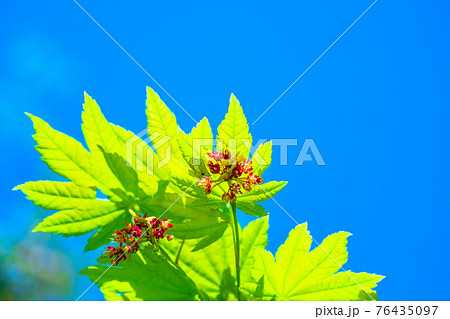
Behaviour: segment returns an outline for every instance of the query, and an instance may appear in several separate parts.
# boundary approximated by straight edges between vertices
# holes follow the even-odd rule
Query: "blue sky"
[[[450,3],[446,1],[379,1],[250,129],[254,139],[290,138],[299,140],[299,146],[289,146],[288,166],[279,166],[279,148],[274,148],[274,165],[265,173],[268,180],[287,180],[290,184],[275,198],[299,223],[308,222],[311,234],[319,241],[331,233],[343,230],[351,232],[347,269],[379,273],[386,276],[377,290],[381,300],[449,300],[449,231],[449,163],[450,41]],[[251,124],[332,43],[371,5],[372,1],[240,1],[201,1],[185,3],[162,1],[80,1],[82,6],[198,121],[205,115],[216,128],[226,112],[230,93],[237,95]],[[0,129],[3,143],[1,195],[6,207],[0,218],[0,236],[4,250],[27,235],[37,217],[45,216],[12,187],[25,181],[56,178],[39,159],[32,138],[32,124],[23,112],[29,112],[45,119],[55,128],[81,140],[81,114],[84,90],[97,100],[108,120],[138,133],[146,127],[145,106],[145,86],[153,87],[175,114],[181,127],[187,131],[195,124],[73,1],[7,2],[0,3],[0,10],[5,13],[0,23]],[[34,239],[66,251],[76,271],[95,262],[95,254],[82,254],[87,237],[71,238],[33,234]],[[274,252],[296,225],[274,202],[264,204],[270,214],[269,249]],[[293,165],[306,138],[313,138],[327,166],[307,162],[301,166]],[[90,282],[77,274],[72,298],[77,298]],[[102,295],[95,287],[85,295],[86,299],[101,299]]]

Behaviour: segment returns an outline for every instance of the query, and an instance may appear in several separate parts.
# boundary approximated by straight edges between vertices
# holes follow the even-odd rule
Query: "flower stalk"
[[[184,238],[181,243],[178,251],[176,256],[175,263],[176,264],[178,265],[179,260],[181,253],[181,251],[184,245],[185,241]]]
[[[239,226],[236,211],[236,204],[233,200],[229,204],[229,210],[230,212],[232,229],[234,246],[235,259],[236,275],[237,297],[238,300],[241,301],[240,286],[240,249]]]

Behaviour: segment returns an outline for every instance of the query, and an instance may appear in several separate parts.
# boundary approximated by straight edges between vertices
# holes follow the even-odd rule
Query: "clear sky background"
[[[314,238],[320,241],[329,234],[342,230],[351,232],[347,270],[373,272],[386,276],[377,289],[380,300],[450,300],[449,212],[450,206],[449,188],[450,52],[450,2],[442,0],[424,1],[379,1],[250,129],[254,139],[297,138],[300,145],[289,147],[288,166],[280,166],[279,147],[274,148],[273,166],[264,174],[267,180],[289,180],[288,186],[276,196],[277,201],[300,223],[306,221]],[[80,1],[82,6],[198,121],[206,115],[215,129],[226,113],[230,93],[234,93],[242,104],[248,120],[251,124],[297,77],[371,5],[372,0],[308,1],[178,1]],[[138,133],[146,127],[145,104],[145,86],[153,87],[176,115],[181,128],[188,131],[195,123],[72,1],[46,1],[2,1],[0,5],[0,126],[3,153],[0,160],[2,170],[0,184],[3,210],[0,214],[0,252],[8,253],[12,246],[26,239],[45,248],[64,252],[70,274],[94,263],[98,252],[82,254],[88,236],[67,238],[44,234],[29,234],[30,230],[46,214],[32,205],[22,193],[10,191],[14,186],[29,180],[55,179],[34,149],[31,121],[24,115],[25,111],[43,118],[56,128],[82,141],[81,116],[84,90],[97,100],[108,120]],[[274,253],[296,224],[271,200],[263,204],[270,213],[269,249]],[[313,161],[297,167],[295,162],[305,138],[313,138],[327,166],[319,166]],[[70,292],[65,295],[49,294],[41,298],[75,299],[91,284],[87,278],[76,274]],[[102,299],[102,295],[95,286],[85,295],[86,299]],[[32,262],[36,266],[47,258],[45,254]],[[19,283],[22,275],[7,272]]]

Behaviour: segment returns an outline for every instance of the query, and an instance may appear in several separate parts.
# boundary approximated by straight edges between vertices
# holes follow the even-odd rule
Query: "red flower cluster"
[[[229,190],[222,195],[222,199],[227,202],[230,201],[236,201],[236,194],[242,194],[241,188],[247,191],[251,190],[253,185],[259,184],[260,186],[263,182],[263,179],[253,173],[252,161],[250,161],[240,156],[233,158],[229,150],[224,150],[223,152],[215,151],[207,154],[212,160],[208,161],[207,165],[211,174],[217,176],[217,179],[213,180],[209,177],[204,177],[199,180],[198,187],[203,188],[206,194],[210,194],[212,188],[224,182],[228,182],[229,186]]]
[[[154,244],[159,240],[165,238],[169,241],[173,239],[174,235],[165,235],[164,233],[173,226],[167,218],[162,221],[155,217],[148,217],[147,214],[133,218],[133,224],[126,223],[126,227],[119,231],[117,229],[113,235],[112,242],[120,245],[118,247],[108,246],[106,254],[112,259],[111,263],[114,265],[119,263],[120,261],[125,260],[132,254],[137,252],[140,248],[140,243],[147,241]]]

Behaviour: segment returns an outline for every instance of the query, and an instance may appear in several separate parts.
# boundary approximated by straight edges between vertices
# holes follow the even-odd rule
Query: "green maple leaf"
[[[189,278],[191,278],[199,289],[213,300],[236,300],[236,289],[235,282],[236,274],[232,232],[229,226],[222,236],[215,242],[202,250],[190,252],[197,245],[197,241],[193,240],[189,240],[185,241],[183,248],[179,257],[179,264]],[[257,249],[264,249],[267,243],[268,218],[264,217],[256,220],[250,223],[241,233],[241,278],[244,283],[251,279],[251,271],[254,259],[254,251]],[[163,242],[162,246],[171,258],[175,260],[181,242],[177,241],[178,245]]]
[[[96,230],[89,239],[85,251],[96,249],[108,243],[114,230],[123,228],[135,213],[172,219],[175,226],[167,231],[175,236],[175,241],[160,241],[161,253],[148,244],[129,260],[118,267],[95,266],[80,271],[98,285],[108,300],[236,300],[237,296],[235,259],[228,204],[222,200],[222,194],[229,189],[222,184],[215,185],[208,196],[197,186],[199,177],[211,176],[207,168],[205,155],[214,140],[208,120],[204,117],[188,135],[178,127],[175,116],[152,89],[147,88],[147,106],[148,130],[151,146],[132,132],[108,122],[95,101],[85,93],[82,129],[89,151],[78,141],[54,129],[40,118],[28,114],[34,123],[36,148],[49,168],[70,182],[39,181],[26,183],[15,188],[22,190],[35,205],[57,212],[46,218],[34,230],[76,237]],[[263,217],[252,222],[242,230],[238,229],[240,241],[241,292],[245,300],[370,300],[377,295],[372,290],[383,277],[367,273],[339,272],[340,266],[346,263],[348,255],[346,246],[349,233],[342,232],[328,236],[319,247],[310,251],[312,239],[304,224],[296,228],[274,256],[265,250],[267,243],[268,217]],[[217,149],[228,148],[234,154],[248,158],[252,141],[247,121],[238,100],[232,94],[228,112],[218,128]],[[267,211],[257,203],[270,199],[288,183],[270,181],[239,194],[235,203],[237,209],[254,216],[267,216]],[[252,156],[253,173],[260,176],[271,163],[272,143],[268,142],[259,146]],[[107,195],[107,199],[96,199],[97,189]],[[98,261],[104,265],[109,259],[102,256]],[[171,158],[165,165],[161,165],[170,154]],[[203,159],[198,166],[195,162],[196,158]],[[224,175],[214,182],[224,180]]]
[[[255,252],[255,261],[252,272],[254,282],[243,286],[243,291],[256,297],[257,283],[263,278],[263,289],[260,289],[259,296],[264,299],[289,300],[360,300],[362,290],[364,294],[374,294],[372,290],[383,277],[375,274],[347,272],[338,272],[348,259],[348,253],[346,248],[347,238],[350,234],[346,232],[340,232],[327,237],[320,246],[310,251],[312,240],[305,223],[297,227],[292,231],[284,244],[280,246],[276,254],[276,261],[271,253],[261,249]]]
[[[263,206],[253,203],[249,202],[241,201],[238,200],[236,203],[236,207],[243,212],[248,215],[259,217],[267,216],[268,214],[266,211]]]
[[[111,237],[115,230],[122,229],[126,223],[131,221],[131,217],[128,211],[124,210],[122,214],[117,215],[115,219],[108,223],[101,225],[92,235],[87,241],[87,244],[84,250],[85,252],[89,251],[94,250],[107,244],[111,242]]]
[[[171,181],[181,189],[186,190],[188,195],[197,198],[210,202],[210,205],[219,207],[223,209],[225,205],[222,200],[222,195],[227,192],[228,186],[224,186],[225,183],[218,181],[216,186],[211,189],[211,194],[205,196],[204,192],[195,185],[196,179],[211,175],[205,164],[209,159],[205,156],[206,151],[213,148],[203,147],[193,151],[193,140],[197,139],[205,141],[211,141],[208,146],[212,145],[212,136],[211,129],[208,122],[205,117],[189,135],[180,130],[178,132],[178,144],[186,161],[191,167],[190,176],[186,176],[186,172],[180,170],[171,174]],[[245,158],[249,157],[250,150],[252,143],[252,139],[247,122],[241,106],[235,96],[231,95],[228,112],[218,128],[217,143],[216,149],[229,148],[232,154],[237,154]],[[245,191],[237,196],[236,207],[245,213],[254,216],[265,216],[267,213],[262,206],[254,203],[265,201],[271,198],[288,183],[272,181],[261,185],[254,185],[250,192]],[[253,168],[253,173],[260,176],[271,163],[272,145],[270,141],[259,146],[252,156]],[[192,158],[200,158],[203,160],[200,164],[194,167]]]
[[[103,153],[99,151],[95,157],[90,153],[76,140],[52,128],[44,121],[37,117],[28,114],[33,122],[36,133],[34,137],[38,144],[36,148],[42,156],[42,160],[56,173],[72,181],[72,183],[51,182],[43,181],[27,183],[16,188],[22,190],[35,204],[44,208],[61,211],[49,217],[36,227],[35,231],[49,232],[66,236],[78,236],[99,228],[107,227],[117,220],[124,221],[123,214],[127,213],[126,205],[128,204],[127,187],[121,184],[105,162]],[[113,202],[102,201],[95,199],[96,188],[100,188]],[[88,249],[94,249],[108,242],[111,232],[95,245],[89,245]]]
[[[241,248],[240,252],[241,256],[241,281],[245,284],[246,282],[250,282],[252,277],[251,273],[255,258],[254,254],[257,250],[266,248],[268,241],[267,237],[268,227],[269,229],[268,217],[264,217],[251,222],[244,229],[241,235]]]
[[[103,183],[97,180],[91,169],[91,162],[90,153],[76,140],[52,128],[44,121],[37,117],[27,113],[28,116],[32,119],[36,133],[33,137],[37,143],[36,149],[42,156],[42,161],[46,163],[50,169],[59,175],[80,185],[88,187],[96,186]]]
[[[100,229],[88,240],[88,244],[85,249],[86,251],[95,249],[109,242],[111,235],[115,229],[120,228],[129,220],[129,215],[126,210],[117,203],[95,199],[97,189],[77,185],[71,182],[38,181],[36,182],[28,182],[15,188],[23,191],[34,204],[48,210],[59,210],[61,211],[47,218],[34,229],[34,231],[40,231],[49,232],[66,236],[78,236],[98,228]]]
[[[122,190],[131,201],[136,200],[143,199],[147,196],[143,190],[139,186],[138,175],[136,171],[127,165],[124,159],[116,153],[106,153],[103,148],[104,147],[99,146],[103,156],[106,164],[118,182],[121,188],[115,189],[116,194],[117,193]],[[127,197],[122,199],[126,202],[128,201]]]
[[[178,128],[175,116],[159,97],[151,88],[147,87],[147,108],[146,112],[148,120],[148,134],[152,144],[157,153],[164,158],[168,153],[174,159],[182,162],[184,161],[176,139]]]
[[[85,92],[85,97],[84,110],[82,114],[82,121],[83,119],[82,130],[87,144],[91,152],[95,152],[99,150],[99,146],[102,147],[105,152],[110,153],[117,153],[122,155],[125,151],[124,146],[117,131],[109,123],[104,116],[95,100],[93,99]]]
[[[147,195],[154,195],[158,190],[158,182],[162,180],[168,181],[170,173],[169,169],[169,165],[158,167],[157,165],[161,162],[162,158],[152,150],[148,144],[132,132],[125,129],[119,126],[109,123],[115,132],[122,146],[121,149],[125,151],[120,155],[126,159],[127,166],[132,167],[137,172],[140,185]],[[178,191],[178,189],[167,185],[169,189],[174,192]]]
[[[65,236],[79,236],[90,232],[106,224],[111,223],[127,211],[113,202],[104,200],[95,200],[97,201],[83,208],[68,210],[62,210],[44,219],[44,221],[37,225],[33,231],[39,231],[57,234],[61,234]]]
[[[33,121],[36,134],[33,136],[38,144],[36,148],[42,156],[42,159],[52,171],[74,182],[75,184],[87,187],[94,187],[99,188],[113,200],[121,201],[122,194],[120,190],[124,190],[117,179],[108,168],[107,165],[102,165],[104,158],[102,154],[95,156],[91,154],[77,141],[71,137],[51,128],[45,121],[35,116],[28,114]]]
[[[171,219],[175,226],[168,232],[179,239],[195,239],[202,238],[191,250],[195,251],[205,247],[220,238],[227,228],[230,221],[229,215],[220,210],[217,210],[210,207],[200,207],[195,206],[192,199],[174,194],[165,193],[154,197],[141,204],[144,209],[153,215],[158,217]]]
[[[253,173],[261,177],[264,171],[264,170],[268,168],[271,164],[272,154],[272,142],[270,141],[259,145],[258,147],[252,156]]]
[[[96,201],[96,189],[94,188],[81,186],[71,182],[39,181],[35,182],[28,182],[22,185],[16,186],[13,190],[21,190],[26,194],[28,199],[32,201],[36,205],[48,210],[66,210],[74,209],[78,207],[88,206]]]
[[[232,94],[230,98],[230,102],[228,112],[223,120],[217,129],[218,133],[217,139],[218,143],[222,142],[233,154],[238,154],[246,158],[248,157],[252,143],[252,137],[249,132],[249,128],[243,110],[235,96]],[[219,149],[221,148],[219,144]]]
[[[198,290],[192,280],[188,278],[181,268],[165,258],[161,253],[155,251],[153,246],[145,245],[140,249],[138,253],[132,256],[130,260],[121,262],[119,266],[112,267],[104,265],[93,266],[83,269],[79,273],[86,276],[100,288],[104,295],[105,299],[109,301],[130,300],[198,300]],[[108,262],[105,258],[99,258],[99,263]]]
[[[213,142],[213,136],[211,128],[207,119],[203,118],[192,130],[188,135],[180,129],[177,135],[177,141],[184,158],[194,172],[195,177],[202,177],[205,175],[209,175],[205,165],[204,160],[207,149],[205,146],[212,146]]]
[[[251,191],[240,194],[238,198],[238,202],[249,202],[253,203],[258,202],[265,201],[271,198],[288,184],[284,181],[280,182],[276,181],[270,181],[272,182],[265,183],[261,185],[254,185]]]
[[[95,101],[89,95],[85,94],[82,129],[90,152],[85,149],[78,141],[50,127],[46,122],[30,114],[36,133],[34,137],[38,144],[36,148],[41,153],[43,161],[56,173],[73,182],[53,182],[43,181],[26,183],[15,188],[21,190],[37,205],[47,209],[60,211],[48,217],[33,230],[65,235],[66,236],[78,236],[97,230],[89,239],[85,250],[93,250],[108,243],[114,230],[123,228],[131,219],[130,210],[140,213],[162,213],[162,204],[166,205],[165,210],[172,204],[166,200],[154,201],[152,207],[147,206],[154,197],[167,192],[175,192],[166,196],[172,200],[183,193],[179,188],[169,183],[170,173],[188,176],[188,168],[172,162],[168,165],[153,171],[155,175],[150,174],[145,170],[154,159],[157,163],[162,159],[147,144],[131,132],[108,122]],[[221,236],[229,220],[228,215],[214,211],[207,207],[193,210],[180,202],[169,211],[167,216],[172,216],[180,222],[180,228],[173,233],[182,238],[202,238],[197,249],[204,247]],[[148,106],[149,126],[153,133],[166,134],[176,134],[178,127],[173,115],[161,101],[153,91],[149,90]],[[182,218],[174,213],[174,208],[190,212],[192,216]],[[200,127],[193,130],[193,136],[203,136],[206,129]],[[108,196],[108,200],[96,199],[97,188]],[[177,141],[173,140],[168,145],[178,147]],[[152,141],[157,144],[160,138]]]

